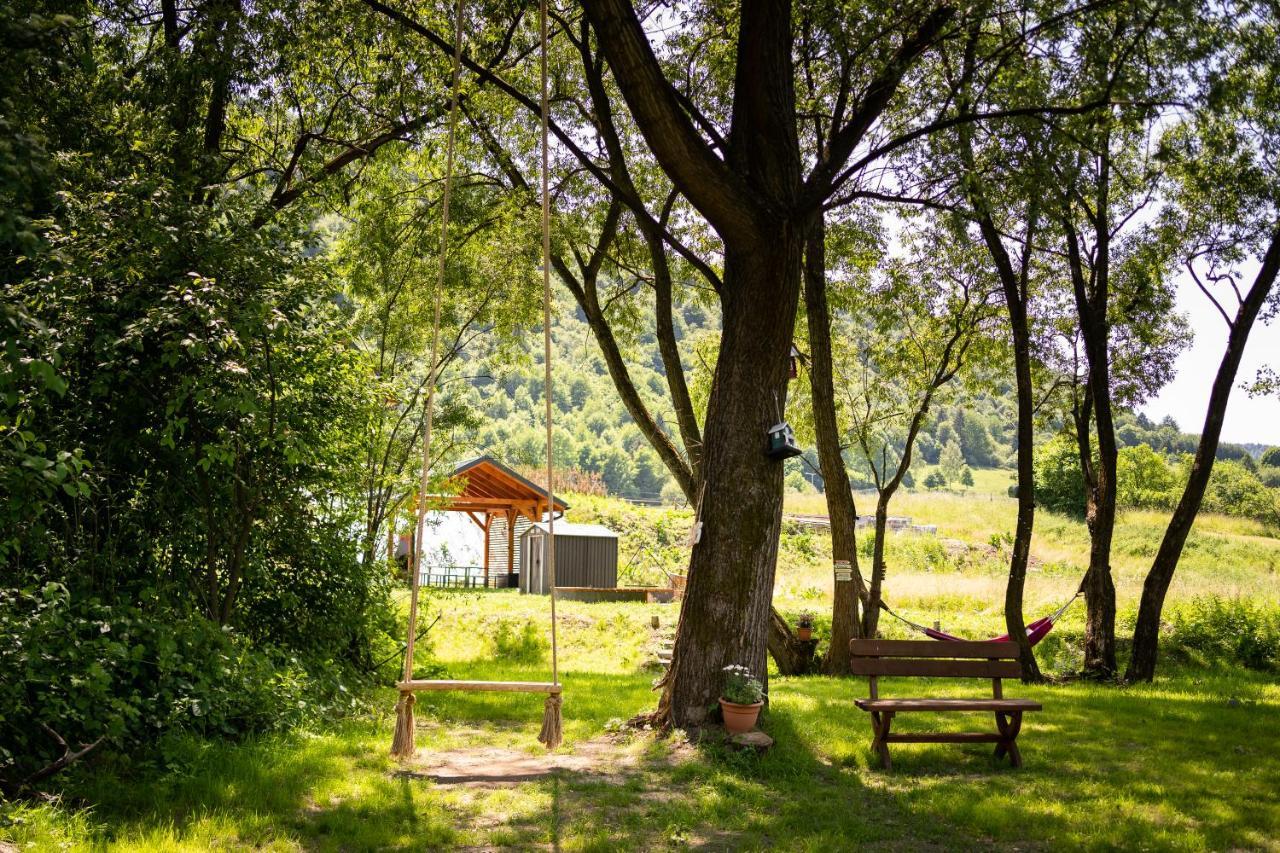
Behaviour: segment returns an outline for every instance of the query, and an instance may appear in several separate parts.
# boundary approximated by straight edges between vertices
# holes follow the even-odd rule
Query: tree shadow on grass
[[[1280,766],[1266,758],[1280,752],[1280,732],[1274,724],[1275,705],[1229,704],[1222,684],[1196,691],[1075,684],[1066,686],[1025,688],[1017,694],[1042,700],[1045,711],[1027,716],[1019,743],[1027,765],[1018,771],[992,768],[983,749],[910,745],[894,748],[894,770],[881,782],[908,808],[1007,841],[1030,840],[1088,846],[1150,846],[1265,847],[1280,829],[1280,810],[1273,797],[1280,784]],[[922,724],[905,719],[903,729],[950,727],[951,721],[928,720],[921,714]]]
[[[406,789],[381,773],[362,772],[350,746],[354,738],[372,750],[376,733],[368,724],[341,727],[331,736],[277,736],[250,743],[208,745],[181,771],[123,782],[106,773],[79,792],[94,805],[93,818],[100,831],[91,842],[95,847],[114,842],[155,849],[194,848],[231,845],[262,846],[275,843],[302,844],[315,849],[411,849],[450,843],[456,835],[447,814],[421,801],[405,802]],[[379,764],[386,766],[385,750]]]

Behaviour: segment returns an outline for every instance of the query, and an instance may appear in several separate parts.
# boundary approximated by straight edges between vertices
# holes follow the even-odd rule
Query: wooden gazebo
[[[438,510],[465,513],[485,534],[483,570],[485,587],[491,586],[491,571],[509,575],[517,570],[519,563],[519,536],[528,526],[542,521],[549,508],[547,491],[486,454],[466,461],[455,467],[452,477],[464,481],[463,487],[457,494],[444,499]],[[569,507],[557,497],[554,501],[554,511],[561,515]]]

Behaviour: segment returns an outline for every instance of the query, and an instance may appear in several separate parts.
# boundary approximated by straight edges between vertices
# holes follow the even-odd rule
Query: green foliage
[[[763,701],[765,695],[762,682],[745,666],[731,664],[723,668],[724,676],[724,684],[721,691],[721,696],[730,703],[749,705]]]
[[[200,617],[131,605],[74,599],[63,585],[50,583],[37,590],[0,590],[0,630],[8,640],[0,648],[0,667],[7,676],[0,680],[0,779],[12,785],[61,755],[59,748],[41,727],[45,725],[73,745],[103,739],[107,748],[152,758],[159,739],[182,732],[218,737],[239,736],[274,730],[316,715],[321,709],[351,705],[339,671],[308,674],[295,656],[268,644],[251,642],[249,636],[221,628]]]
[[[491,641],[493,658],[498,661],[507,661],[517,664],[540,664],[545,660],[549,651],[549,644],[544,631],[532,621],[518,623],[511,620],[501,619],[492,630]]]
[[[1035,492],[1037,504],[1049,510],[1079,517],[1083,516],[1085,509],[1085,489],[1079,462],[1079,454],[1074,438],[1065,434],[1060,434],[1037,449],[1035,473]]]
[[[1224,598],[1216,596],[1202,596],[1173,607],[1168,615],[1170,641],[1174,647],[1192,651],[1208,663],[1237,665],[1259,670],[1280,670],[1280,608],[1273,603],[1263,603],[1240,598]]]
[[[965,464],[965,458],[960,449],[959,443],[952,439],[943,446],[939,460],[940,475],[946,483],[960,482]]]
[[[1175,465],[1149,447],[1141,444],[1120,449],[1117,462],[1117,502],[1123,508],[1171,510],[1181,497],[1191,457],[1184,457]],[[1277,493],[1266,485],[1262,478],[1241,462],[1223,459],[1215,462],[1202,505],[1202,510],[1258,520],[1269,525],[1280,525],[1280,512],[1277,508]],[[1078,516],[1083,515],[1085,500],[1084,487],[1075,440],[1063,433],[1037,449],[1036,490],[1038,504],[1050,510]]]
[[[3,671],[22,673],[4,704],[5,782],[20,778],[55,748],[38,724],[44,721],[74,744],[105,735],[103,751],[140,751],[171,730],[232,737],[288,724],[317,696],[358,675],[386,645],[387,581],[376,562],[358,562],[351,538],[361,497],[351,471],[367,411],[382,403],[365,385],[371,366],[353,346],[349,317],[305,204],[289,211],[267,204],[272,169],[244,163],[279,144],[262,122],[281,81],[260,79],[252,72],[264,56],[239,52],[249,22],[191,13],[176,47],[163,44],[161,22],[143,24],[122,6],[24,2],[0,11],[0,131],[0,288],[0,564],[5,631],[15,642]],[[266,123],[284,134],[312,102],[295,91],[286,117]],[[254,79],[260,99],[231,97],[238,73]],[[268,51],[278,33],[257,18],[254,45]],[[332,132],[347,134],[335,104]]]
[[[1117,489],[1118,499],[1122,506],[1155,509],[1171,509],[1180,496],[1183,483],[1176,469],[1167,462],[1165,458],[1144,443],[1133,447],[1121,448],[1117,460]]]
[[[1280,526],[1280,498],[1274,490],[1267,488],[1258,475],[1239,462],[1228,460],[1221,460],[1215,463],[1204,497],[1203,510],[1254,519],[1276,526]]]

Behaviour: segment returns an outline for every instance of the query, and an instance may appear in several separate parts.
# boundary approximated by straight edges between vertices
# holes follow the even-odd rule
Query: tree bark
[[[882,489],[877,499],[874,515],[874,539],[872,551],[872,574],[867,603],[863,616],[862,632],[865,637],[874,638],[878,629],[879,606],[882,599],[882,587],[887,568],[885,561],[885,541],[889,496]]]
[[[1109,564],[1109,556],[1115,517],[1114,486],[1110,524],[1105,527],[1101,524],[1099,474],[1094,462],[1091,436],[1093,411],[1092,388],[1086,381],[1083,401],[1074,402],[1072,414],[1084,487],[1086,523],[1090,533],[1090,562],[1080,588],[1086,599],[1086,623],[1084,675],[1094,678],[1110,678],[1116,674],[1115,649],[1115,591]]]
[[[811,227],[806,244],[804,274],[804,290],[810,349],[809,371],[815,436],[830,520],[833,561],[848,561],[852,573],[849,581],[835,580],[830,643],[825,663],[827,674],[846,674],[850,666],[849,641],[860,636],[859,593],[864,587],[857,560],[856,539],[857,512],[842,451],[836,415],[830,318],[826,294],[825,219],[819,214]]]
[[[1231,324],[1227,344],[1212,386],[1205,420],[1187,484],[1170,520],[1159,549],[1145,580],[1133,640],[1133,652],[1125,676],[1126,681],[1149,681],[1153,679],[1157,660],[1160,623],[1164,601],[1186,541],[1199,509],[1212,471],[1227,406],[1238,369],[1252,328],[1275,283],[1280,265],[1280,228],[1273,233],[1261,267],[1250,289],[1241,303]]]
[[[1017,395],[1017,473],[1018,511],[1005,600],[1005,615],[1007,634],[1019,644],[1024,681],[1039,681],[1042,677],[1027,637],[1023,611],[1025,580],[1034,525],[1034,405],[1029,332],[1025,300],[1006,289],[1007,306],[1014,340],[1015,380]]]
[[[1118,458],[1111,395],[1109,329],[1109,261],[1110,225],[1107,210],[1109,168],[1104,154],[1094,219],[1095,241],[1091,274],[1087,276],[1078,237],[1071,221],[1064,219],[1074,297],[1088,363],[1087,406],[1076,424],[1086,488],[1086,521],[1090,536],[1090,561],[1081,587],[1087,605],[1083,673],[1092,678],[1109,679],[1117,674],[1115,626],[1116,598],[1110,559],[1117,507],[1116,481]],[[1098,461],[1095,467],[1089,448],[1089,412],[1097,439]]]
[[[785,223],[771,239],[761,238],[749,252],[726,243],[725,291],[722,303],[723,333],[707,414],[703,462],[705,489],[702,509],[703,533],[691,556],[687,588],[676,637],[672,665],[658,713],[680,728],[697,727],[707,722],[707,709],[714,706],[723,682],[722,667],[740,663],[761,674],[766,670],[766,638],[771,621],[771,604],[781,517],[783,464],[766,456],[766,434],[786,393],[787,362],[798,299],[803,234]]]
[[[1027,216],[1020,267],[1016,269],[991,212],[981,176],[975,166],[971,125],[959,126],[961,160],[967,173],[966,194],[1001,284],[1013,341],[1017,411],[1016,417],[1018,509],[1004,604],[1006,628],[1009,637],[1018,644],[1024,681],[1041,681],[1042,677],[1026,632],[1023,610],[1025,580],[1034,525],[1034,387],[1031,369],[1031,340],[1027,314],[1029,295],[1029,271],[1038,213],[1036,200],[1032,200]],[[970,73],[974,59],[975,42],[971,39],[966,51],[966,76]]]

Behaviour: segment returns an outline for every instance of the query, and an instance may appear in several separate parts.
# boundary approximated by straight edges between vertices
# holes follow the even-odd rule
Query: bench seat
[[[854,701],[857,707],[865,711],[940,711],[1029,712],[1042,710],[1042,704],[1033,700],[1015,699],[947,698],[896,698],[892,699],[859,699]]]
[[[1043,710],[1039,701],[1004,698],[1001,679],[1021,677],[1018,645],[1009,642],[933,641],[855,639],[850,642],[850,673],[869,677],[870,697],[853,700],[855,706],[870,715],[873,732],[872,748],[879,756],[883,769],[891,769],[889,743],[996,743],[994,757],[998,760],[1007,756],[1012,766],[1021,767],[1022,761],[1017,742],[1024,713]],[[879,693],[879,680],[884,677],[991,679],[992,698],[882,698]],[[896,716],[913,712],[985,712],[994,715],[996,732],[895,732],[892,727]]]

